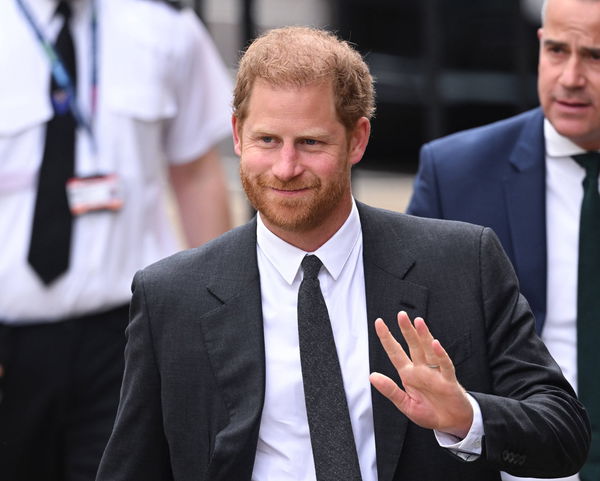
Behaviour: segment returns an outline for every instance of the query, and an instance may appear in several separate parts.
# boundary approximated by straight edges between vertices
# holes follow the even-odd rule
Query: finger
[[[432,341],[432,349],[437,360],[437,364],[439,364],[441,373],[448,380],[456,380],[455,369],[452,361],[450,357],[445,350],[439,341],[436,339]]]
[[[407,343],[409,350],[410,357],[415,364],[422,364],[426,362],[422,346],[418,335],[415,328],[411,322],[408,314],[404,311],[400,311],[397,317],[399,326],[403,336]]]
[[[388,399],[401,411],[407,396],[405,392],[401,389],[398,386],[392,379],[382,374],[374,372],[369,377],[371,384],[384,396]]]
[[[425,322],[422,317],[417,317],[414,321],[414,326],[422,349],[424,354],[424,361],[429,367],[438,365],[437,355],[434,352],[432,345],[434,338],[428,328]]]
[[[410,359],[401,346],[392,335],[384,321],[379,317],[375,322],[375,330],[388,357],[398,372],[405,366],[411,364]]]

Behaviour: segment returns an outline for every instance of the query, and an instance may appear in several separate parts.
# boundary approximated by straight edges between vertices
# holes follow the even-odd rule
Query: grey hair
[[[546,15],[547,8],[548,2],[550,0],[543,0],[543,3],[541,9],[541,23],[542,27],[544,26]],[[589,0],[587,1],[594,2],[599,1],[597,0]]]
[[[542,6],[541,9],[541,25],[544,26],[546,14],[547,4],[548,0],[543,0]]]

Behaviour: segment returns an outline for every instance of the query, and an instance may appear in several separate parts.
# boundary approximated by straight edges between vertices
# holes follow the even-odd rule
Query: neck
[[[352,198],[350,194],[347,200],[342,203],[343,207],[325,221],[313,227],[293,231],[283,229],[272,224],[263,216],[260,217],[266,227],[275,235],[286,242],[306,252],[314,252],[335,235],[344,224],[350,215],[352,208]]]

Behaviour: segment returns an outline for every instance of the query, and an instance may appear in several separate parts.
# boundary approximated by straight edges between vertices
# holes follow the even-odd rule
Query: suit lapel
[[[223,393],[229,415],[229,423],[217,436],[207,478],[216,481],[250,479],[253,466],[264,399],[265,379],[264,343],[260,287],[256,255],[256,226],[253,222],[239,230],[241,238],[232,244],[243,247],[224,254],[222,270],[208,287],[209,292],[222,302],[221,306],[205,315],[199,320],[211,365],[216,381]],[[404,279],[416,261],[411,247],[403,244],[400,233],[394,231],[377,216],[374,209],[358,203],[364,242],[363,256],[369,330],[369,359],[371,371],[381,372],[399,383],[399,377],[382,348],[372,325],[377,317],[384,319],[393,334],[406,347],[396,322],[397,311],[406,310],[412,320],[416,315],[426,317],[427,289]],[[378,475],[379,481],[392,481],[402,449],[408,420],[385,398],[372,389],[372,396]],[[399,255],[390,259],[390,244]]]
[[[250,479],[255,456],[258,433],[264,400],[265,378],[264,344],[260,284],[256,258],[256,225],[253,221],[241,230],[241,238],[234,242],[237,248],[223,256],[222,270],[207,288],[209,292],[223,303],[220,307],[208,313],[199,320],[202,330],[212,370],[224,397],[229,416],[229,423],[217,436],[207,478],[213,480]]]
[[[540,307],[535,314],[538,334],[540,332],[545,317],[546,299],[546,260],[545,181],[545,148],[543,132],[543,116],[540,109],[525,126],[509,160],[512,167],[508,172],[504,180],[505,195],[515,261],[515,268],[520,279],[528,279],[528,284],[533,286],[531,290],[525,294],[532,304]]]
[[[415,263],[410,247],[403,244],[399,233],[390,231],[390,226],[375,220],[371,208],[358,203],[363,235],[363,256],[369,330],[369,354],[371,371],[376,371],[388,376],[400,384],[399,377],[380,344],[374,329],[374,320],[380,316],[386,323],[395,338],[399,340],[405,349],[407,348],[396,321],[397,313],[404,309],[412,319],[416,316],[426,317],[427,289],[403,279]],[[408,419],[390,402],[372,388],[372,399],[377,459],[378,477],[380,481],[388,481],[392,479],[402,450]],[[390,259],[390,245],[394,246],[393,252],[400,254],[396,257]]]

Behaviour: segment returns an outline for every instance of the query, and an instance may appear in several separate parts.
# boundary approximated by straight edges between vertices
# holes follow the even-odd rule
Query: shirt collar
[[[46,27],[52,20],[58,4],[57,0],[23,0],[25,7],[32,13],[33,17],[40,27]]]
[[[334,279],[338,278],[352,251],[361,237],[361,228],[359,215],[354,201],[353,200],[351,212],[342,227],[324,244],[312,254],[317,255],[322,262],[325,268]],[[299,273],[301,261],[308,253],[286,242],[271,232],[264,224],[259,213],[257,217],[257,241],[258,247],[281,275],[290,286]]]
[[[558,158],[571,157],[574,155],[580,154],[586,151],[566,137],[558,133],[551,123],[548,119],[544,119],[544,133],[546,149],[546,156],[552,158]]]
[[[40,28],[43,29],[49,25],[53,20],[59,1],[57,0],[23,0],[25,6],[31,13],[35,21]],[[83,9],[88,2],[82,1],[72,1],[71,6],[74,18],[78,13],[79,11]]]

